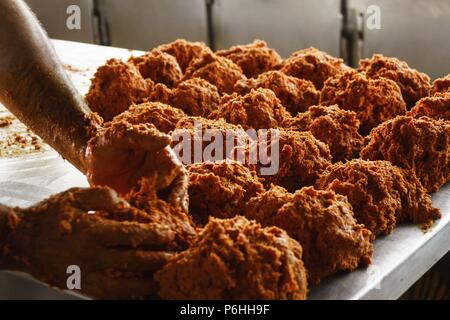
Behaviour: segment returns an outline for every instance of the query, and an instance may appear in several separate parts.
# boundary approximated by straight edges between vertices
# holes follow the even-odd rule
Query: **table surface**
[[[379,238],[374,243],[375,250],[372,265],[365,269],[360,269],[353,272],[335,276],[310,289],[309,299],[396,299],[428,270],[435,263],[450,250],[450,183],[432,196],[433,204],[442,210],[443,216],[430,230],[424,232],[416,225],[399,225],[391,235]],[[0,202],[12,206],[28,206],[53,194],[75,186],[88,186],[84,176],[52,150],[45,150],[44,152],[8,159],[0,158]],[[76,86],[82,95],[87,92],[91,78],[97,67],[112,57],[125,59],[132,55],[139,55],[139,51],[91,45],[57,40],[53,40],[56,50]],[[25,275],[7,272],[0,272],[0,299],[72,299],[81,297],[49,288]]]

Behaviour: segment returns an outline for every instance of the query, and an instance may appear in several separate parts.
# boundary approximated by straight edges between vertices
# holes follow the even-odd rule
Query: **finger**
[[[103,187],[95,187],[91,188],[85,188],[83,189],[79,188],[71,189],[65,192],[71,200],[71,205],[83,211],[97,211],[101,210],[108,211],[112,211],[116,209],[119,204],[121,204],[124,206],[129,206],[127,202],[120,198],[117,193],[113,190],[109,188]]]
[[[188,212],[189,203],[188,200],[188,187],[189,179],[187,170],[178,158],[172,148],[167,147],[168,151],[168,155],[170,159],[176,167],[177,174],[174,179],[171,185],[171,191],[169,195],[169,202],[174,205],[182,208],[186,212]]]
[[[144,247],[154,249],[160,249],[166,247],[176,239],[176,235],[168,226],[164,226],[156,223],[148,223],[146,224],[134,222],[121,222],[105,219],[97,220],[92,224],[92,220],[87,230],[103,247],[132,247],[130,248]]]
[[[148,158],[145,168],[151,168],[154,169],[146,172],[137,172],[142,176],[149,176],[150,173],[158,172],[159,174],[156,176],[157,180],[155,185],[158,191],[163,191],[167,196],[163,197],[168,200],[172,205],[181,207],[184,211],[188,212],[188,173],[184,166],[178,158],[172,148],[171,149],[168,145],[163,151]]]
[[[157,185],[158,185],[160,189],[166,188],[172,184],[176,177],[182,174],[185,170],[184,166],[177,157],[171,147],[167,146],[166,148],[155,157],[156,165],[156,171],[160,173],[157,177],[158,177]]]
[[[172,184],[170,194],[168,199],[171,204],[175,206],[179,206],[183,211],[188,212],[189,203],[188,190],[188,178],[187,169],[183,168]]]
[[[168,146],[161,151],[154,153],[148,152],[145,158],[144,163],[139,169],[134,172],[133,179],[135,181],[139,181],[143,177],[154,178],[156,172],[156,179],[155,186],[157,190],[163,190],[169,187],[178,175],[183,166],[173,153],[172,149]]]
[[[89,264],[93,270],[100,270],[110,268],[112,268],[129,272],[153,272],[159,269],[167,263],[167,261],[176,253],[165,251],[147,251],[132,249],[134,250],[118,249],[106,249],[98,251],[89,262]]]

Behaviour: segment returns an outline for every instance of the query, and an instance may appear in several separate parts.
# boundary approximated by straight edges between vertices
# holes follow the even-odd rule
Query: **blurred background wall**
[[[350,65],[355,65],[360,58],[370,56],[376,52],[398,57],[408,62],[411,66],[429,74],[434,78],[450,73],[450,42],[447,37],[450,32],[450,1],[446,0],[125,0],[27,0],[41,21],[51,37],[55,38],[137,49],[148,50],[160,44],[183,38],[194,41],[203,41],[217,49],[250,42],[256,38],[264,39],[284,57],[297,50],[312,46],[344,58]],[[82,13],[81,30],[70,30],[66,28],[67,7],[72,4],[79,5]],[[374,29],[368,28],[367,20],[373,18],[368,10],[373,4],[380,9],[380,28]]]
[[[382,28],[378,30],[367,30],[367,24],[363,24],[363,42],[361,55],[366,57],[379,52],[389,56],[396,56],[400,59],[408,62],[411,66],[427,73],[434,78],[442,76],[450,73],[450,0],[348,0],[349,7],[355,9],[360,16],[364,14],[369,5],[376,5],[380,7]]]
[[[103,11],[106,17],[110,33],[111,45],[116,46],[137,49],[147,50],[160,44],[169,42],[179,38],[183,38],[192,41],[202,41],[206,42],[207,36],[205,0],[104,0]]]
[[[97,41],[96,36],[97,31],[95,27],[96,25],[94,17],[94,0],[29,0],[31,1],[26,1],[37,16],[51,37],[58,39],[65,39],[75,41],[91,43],[99,42]],[[81,10],[81,29],[69,30],[66,25],[66,20],[68,16],[67,9],[71,4],[75,4],[79,6]]]
[[[293,52],[310,46],[314,46],[335,55],[339,55],[339,41],[341,25],[340,2],[335,0],[224,0],[215,0],[212,12],[213,29],[216,49],[226,48],[236,44],[252,42],[256,38],[267,41],[269,45],[275,48],[283,57],[287,57]]]

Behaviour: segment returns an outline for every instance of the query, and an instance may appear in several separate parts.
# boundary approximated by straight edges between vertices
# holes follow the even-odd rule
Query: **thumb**
[[[111,211],[115,209],[120,204],[126,207],[130,205],[118,196],[118,194],[113,190],[107,187],[92,187],[90,188],[75,188],[65,191],[64,193],[71,201],[71,205],[83,211],[98,211],[102,210],[107,211]]]

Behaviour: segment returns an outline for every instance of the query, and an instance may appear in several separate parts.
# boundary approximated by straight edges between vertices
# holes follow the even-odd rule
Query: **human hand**
[[[178,206],[187,211],[188,207],[187,190],[188,179],[186,170],[169,145],[172,140],[169,136],[158,131],[154,126],[144,124],[134,125],[123,120],[109,123],[103,128],[98,131],[97,135],[89,141],[86,153],[87,165],[87,177],[92,186],[102,185],[111,187],[121,194],[125,194],[135,187],[141,178],[156,176],[156,184],[157,192],[172,204]]]
[[[35,206],[27,209],[0,207],[0,268],[26,272],[51,285],[66,289],[67,274],[67,268],[73,264],[81,269],[81,292],[89,296],[102,299],[142,298],[155,295],[157,290],[152,274],[163,266],[174,253],[166,249],[173,240],[166,226],[156,223],[142,223],[134,221],[119,221],[107,218],[102,212],[114,212],[119,216],[129,216],[146,214],[132,207],[109,188],[92,188],[88,189],[72,189],[50,198]]]

